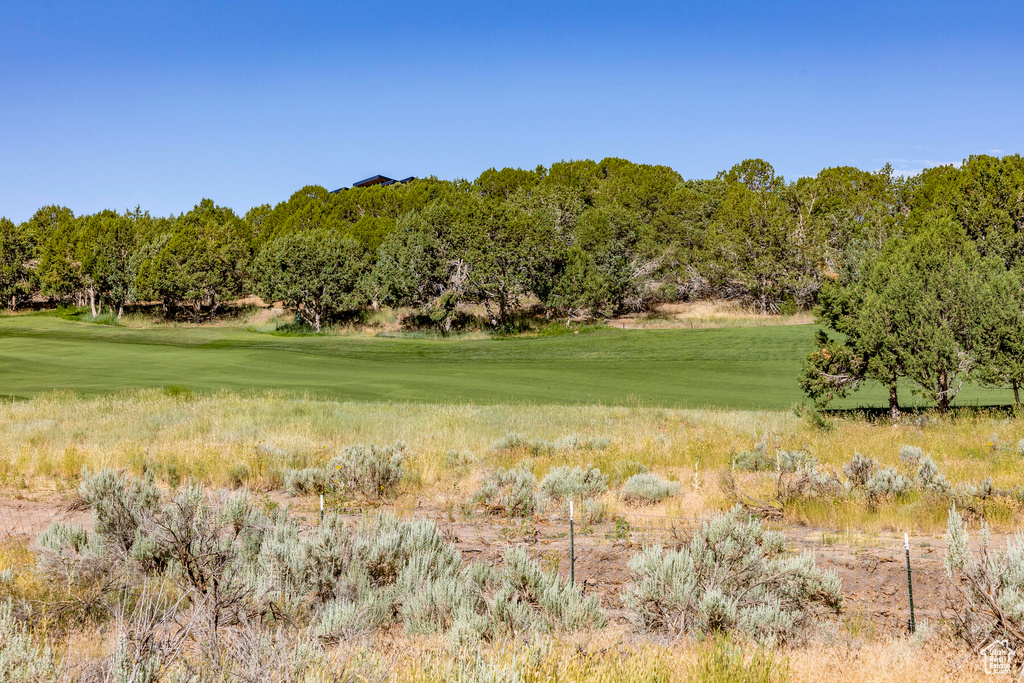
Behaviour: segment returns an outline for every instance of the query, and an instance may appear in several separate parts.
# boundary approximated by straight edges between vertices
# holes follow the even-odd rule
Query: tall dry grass
[[[170,485],[189,477],[218,486],[235,484],[241,475],[251,488],[279,488],[283,469],[324,463],[347,444],[406,442],[410,454],[406,487],[410,505],[435,504],[468,495],[485,469],[524,461],[541,477],[553,466],[594,464],[612,474],[621,460],[633,460],[683,484],[683,494],[647,512],[671,514],[695,514],[729,505],[718,485],[718,474],[729,469],[733,455],[765,439],[770,449],[805,450],[836,471],[858,451],[887,465],[899,465],[898,447],[907,444],[921,447],[954,484],[992,479],[997,488],[1011,489],[1024,482],[1023,424],[1002,413],[963,413],[952,417],[918,416],[900,424],[833,418],[825,431],[791,413],[635,407],[354,403],[280,394],[219,393],[205,396],[148,389],[94,398],[55,393],[23,402],[0,402],[0,494],[22,496],[73,489],[82,468],[112,467],[151,472]],[[807,504],[786,510],[793,522],[869,529],[919,527],[942,529],[946,510],[923,499],[868,510],[862,505]],[[555,442],[572,434],[608,442],[604,449],[494,450],[493,445],[511,432],[531,441]],[[991,518],[1000,528],[1015,528],[1021,515],[1014,500],[994,503]],[[739,473],[740,484],[752,493],[770,493],[771,475]]]

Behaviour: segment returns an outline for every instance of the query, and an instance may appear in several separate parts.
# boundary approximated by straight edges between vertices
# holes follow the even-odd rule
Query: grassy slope
[[[559,404],[640,404],[666,406],[712,406],[741,409],[786,409],[803,398],[796,381],[801,361],[811,347],[812,326],[796,326],[693,330],[604,331],[550,337],[451,341],[323,336],[278,337],[227,327],[161,327],[143,330],[101,326],[38,315],[0,316],[0,396],[27,397],[58,388],[89,394],[100,394],[125,388],[182,385],[198,391],[218,389],[288,390],[352,400]],[[1005,394],[968,388],[957,403],[1007,402]],[[846,406],[882,405],[882,393],[874,389],[846,402]]]

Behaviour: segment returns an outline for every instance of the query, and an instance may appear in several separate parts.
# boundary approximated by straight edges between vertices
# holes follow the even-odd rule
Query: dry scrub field
[[[907,469],[899,448],[913,445],[928,455],[953,487],[969,486],[989,477],[995,491],[1012,491],[1022,483],[1024,430],[1015,418],[999,411],[909,415],[901,424],[831,417],[824,423],[790,413],[597,406],[486,406],[341,402],[286,394],[193,394],[149,389],[93,398],[57,393],[0,405],[0,570],[11,572],[0,591],[44,605],[65,600],[36,573],[34,536],[54,520],[90,524],[77,492],[83,469],[115,468],[135,475],[151,474],[160,488],[169,492],[189,481],[228,489],[249,488],[268,509],[287,507],[314,528],[318,520],[316,495],[288,495],[284,481],[292,470],[322,466],[346,446],[405,442],[407,456],[395,496],[385,501],[328,493],[325,505],[352,520],[390,510],[406,517],[431,518],[464,560],[497,563],[508,546],[521,546],[542,566],[567,577],[571,566],[565,506],[552,504],[523,519],[470,511],[468,502],[493,471],[519,467],[541,479],[557,466],[595,466],[610,475],[608,490],[595,497],[600,514],[575,526],[576,581],[606,609],[610,622],[601,631],[496,641],[481,647],[471,666],[440,639],[405,635],[400,628],[342,644],[334,655],[353,678],[326,677],[316,680],[736,680],[742,671],[751,680],[987,680],[980,659],[965,649],[945,625],[952,596],[942,568],[947,502],[921,494],[869,502],[856,496],[788,501],[767,523],[783,532],[792,551],[813,551],[820,567],[836,572],[843,585],[844,613],[822,624],[815,636],[771,651],[743,641],[668,640],[635,632],[618,597],[630,579],[628,559],[650,544],[682,544],[699,522],[733,506],[736,498],[722,481],[728,474],[747,500],[770,500],[780,473],[736,468],[745,453],[806,453],[838,478],[856,451],[877,461],[878,466]],[[655,504],[640,505],[621,496],[623,462],[678,485],[678,492]],[[976,505],[972,525],[984,517],[995,531],[997,546],[1021,524],[1021,503],[1013,495],[997,494]],[[98,626],[70,630],[54,619],[57,650],[95,649],[114,635]],[[908,636],[903,531],[911,537],[918,634]]]

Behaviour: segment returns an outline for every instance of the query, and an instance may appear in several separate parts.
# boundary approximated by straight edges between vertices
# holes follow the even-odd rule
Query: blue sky
[[[1018,3],[868,2],[643,2],[360,2],[39,2],[6,2],[0,10],[0,214],[24,221],[39,206],[58,202],[79,213],[141,205],[155,214],[179,213],[207,196],[242,213],[255,204],[280,202],[306,183],[336,188],[373,174],[473,178],[489,166],[534,166],[564,159],[614,156],[671,166],[687,177],[708,177],[744,158],[764,157],[789,179],[846,163],[873,170],[888,161],[903,171],[958,161],[973,153],[1024,153],[1024,11]]]

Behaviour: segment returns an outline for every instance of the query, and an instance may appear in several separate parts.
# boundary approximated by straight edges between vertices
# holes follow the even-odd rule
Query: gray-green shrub
[[[957,634],[974,649],[994,640],[1008,639],[1010,648],[1019,652],[1024,650],[1024,540],[1018,537],[1008,541],[1002,550],[996,552],[991,545],[991,535],[987,526],[981,526],[979,553],[972,551],[966,526],[954,505],[949,512],[946,538],[947,550],[944,562],[946,572],[952,586],[960,595],[953,613]]]
[[[405,444],[400,441],[388,446],[366,445],[355,445],[344,448],[340,454],[324,466],[285,470],[283,476],[284,488],[289,495],[306,495],[332,493],[354,494],[377,499],[394,497],[404,474]]]
[[[42,683],[46,681],[56,681],[58,673],[54,655],[47,645],[41,644],[25,624],[17,620],[13,612],[13,602],[8,599],[0,602],[0,683]]]
[[[536,490],[537,482],[533,473],[522,467],[509,470],[498,469],[489,475],[478,490],[473,495],[470,500],[471,505],[483,506],[489,513],[513,516],[530,516],[538,510]]]
[[[938,469],[934,462],[930,456],[923,456],[920,460],[916,478],[919,485],[923,490],[941,495],[950,495],[953,490],[945,476],[939,473]]]
[[[331,461],[329,466],[342,489],[374,498],[389,498],[394,496],[401,481],[404,470],[403,465],[405,458],[405,443],[397,442],[389,446],[364,445],[347,446],[338,457]]]
[[[812,554],[791,555],[785,552],[783,535],[765,530],[757,519],[746,519],[738,507],[702,525],[690,542],[676,550],[666,550],[658,546],[648,548],[630,560],[631,581],[625,589],[623,600],[635,625],[645,631],[678,635],[737,631],[760,642],[781,642],[806,633],[820,611],[840,612],[842,605],[840,583],[835,573],[818,569]]]
[[[111,544],[124,553],[129,552],[136,539],[137,532],[159,509],[161,494],[151,473],[141,478],[130,477],[125,473],[107,469],[93,473],[84,468],[79,493],[83,500],[91,509],[94,532],[106,543]]]
[[[619,495],[624,502],[635,505],[651,505],[662,501],[669,497],[677,495],[681,487],[679,483],[665,480],[651,473],[641,473],[632,476],[624,482]]]
[[[554,500],[565,500],[571,498],[586,498],[595,496],[608,490],[608,478],[596,467],[578,467],[559,466],[551,470],[541,481],[540,488]]]

